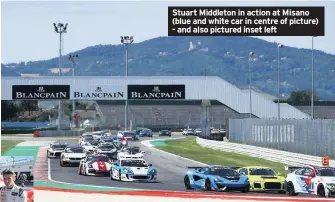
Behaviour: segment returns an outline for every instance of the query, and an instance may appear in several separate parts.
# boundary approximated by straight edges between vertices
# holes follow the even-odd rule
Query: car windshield
[[[92,144],[90,145],[96,146],[100,143],[97,141],[93,141],[89,143]]]
[[[52,145],[52,149],[62,149],[62,150],[66,148],[66,145]]]
[[[168,130],[163,130],[160,132],[168,132]]]
[[[317,169],[317,175],[320,176],[326,176],[324,177],[328,176],[327,177],[331,176],[335,176],[335,168],[327,167],[324,167]]]
[[[94,140],[93,136],[86,136],[85,135],[84,140],[88,141],[89,140]]]
[[[123,137],[130,137],[134,136],[134,133],[126,132],[125,131],[123,135],[125,136]]]
[[[102,150],[107,151],[115,149],[114,145],[105,145],[97,147]]]
[[[107,153],[105,154],[109,159],[113,160],[117,160],[117,152],[113,153]]]
[[[239,176],[239,173],[232,169],[226,168],[213,168],[210,170],[210,174],[212,175],[216,175],[221,177],[228,176]]]
[[[114,140],[110,138],[107,138],[102,140],[105,142],[113,142]]]
[[[89,156],[87,159],[87,161],[95,162],[99,161],[108,162],[109,160],[110,159],[106,156]]]
[[[148,167],[148,166],[145,161],[141,160],[123,160],[121,163],[122,166],[127,167]]]
[[[269,175],[274,176],[276,175],[275,171],[269,168],[256,168],[254,169],[250,169],[249,171],[250,173],[248,174],[253,175]]]
[[[66,148],[65,152],[68,153],[84,153],[84,149],[81,147],[77,147],[75,148]]]
[[[125,151],[131,154],[133,154],[140,153],[140,149],[137,147],[128,147],[130,148],[126,148]]]

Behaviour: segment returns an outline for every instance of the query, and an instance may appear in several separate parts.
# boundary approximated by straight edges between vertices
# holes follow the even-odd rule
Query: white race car
[[[95,148],[94,152],[97,153],[101,154],[108,153],[113,153],[117,152],[117,148],[114,144],[106,143],[101,143],[103,144],[98,144],[100,145],[96,148]]]
[[[83,143],[82,147],[85,149],[86,153],[93,153],[97,147],[99,145],[95,144],[92,145],[91,143],[87,142],[86,142],[84,143]]]
[[[86,152],[84,148],[80,146],[71,146],[73,147],[69,147],[65,148],[64,152],[61,154],[60,159],[60,166],[62,167],[67,165],[78,164],[79,164],[81,160],[85,157],[86,157]]]
[[[300,167],[288,167],[284,167],[291,172],[286,177],[285,187],[287,192],[290,196],[295,196],[299,194],[310,194],[317,195],[322,197],[335,196],[335,168],[329,167],[308,166]]]
[[[65,149],[67,146],[67,144],[65,143],[53,143],[52,145],[51,143],[47,151],[47,157],[50,158],[57,157],[61,156],[61,154]]]
[[[105,131],[95,131],[97,132],[93,132],[92,135],[95,140],[100,140],[100,138],[107,132]]]
[[[105,175],[109,174],[111,167],[112,163],[109,158],[105,155],[101,154],[93,154],[95,155],[90,155],[80,161],[79,169],[78,174],[81,175],[88,175],[105,174]]]
[[[85,137],[89,137],[93,138],[93,137],[92,133],[88,132],[90,133],[83,133],[80,137],[78,141],[79,146],[80,144],[84,138]]]
[[[139,159],[143,159],[144,155],[145,152],[140,150],[140,148],[135,146],[131,147],[123,147],[119,153],[118,152],[117,158],[120,159],[125,158],[130,159],[128,158]]]
[[[156,168],[153,168],[151,164],[148,164],[145,160],[141,159],[118,159],[116,163],[112,165],[110,172],[110,180],[129,181],[150,182],[155,182],[157,179],[158,172]]]
[[[80,141],[79,140],[79,145],[82,146],[87,142],[95,142],[96,141],[93,137],[92,135],[87,135],[83,137],[82,137]]]

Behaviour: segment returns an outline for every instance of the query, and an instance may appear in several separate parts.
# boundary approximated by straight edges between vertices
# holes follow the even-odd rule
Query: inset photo
[[[33,202],[34,195],[33,191],[34,179],[33,168],[34,170],[34,160],[32,156],[0,156],[0,174],[1,172],[0,181],[0,202]]]

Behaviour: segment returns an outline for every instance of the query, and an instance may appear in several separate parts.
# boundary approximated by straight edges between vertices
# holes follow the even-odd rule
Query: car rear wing
[[[301,169],[299,168],[303,168],[304,167],[292,166],[286,166],[284,167],[287,172],[287,173],[291,173],[295,171],[296,170]]]

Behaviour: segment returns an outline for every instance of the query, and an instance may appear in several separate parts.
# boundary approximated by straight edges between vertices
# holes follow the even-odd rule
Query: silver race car
[[[62,152],[64,151],[67,146],[67,144],[65,143],[53,143],[52,145],[51,143],[47,151],[47,157],[50,158],[60,157]]]
[[[60,166],[63,167],[67,165],[79,164],[81,160],[85,157],[86,157],[86,152],[84,148],[80,146],[70,146],[72,147],[67,147],[61,155],[60,160]]]

